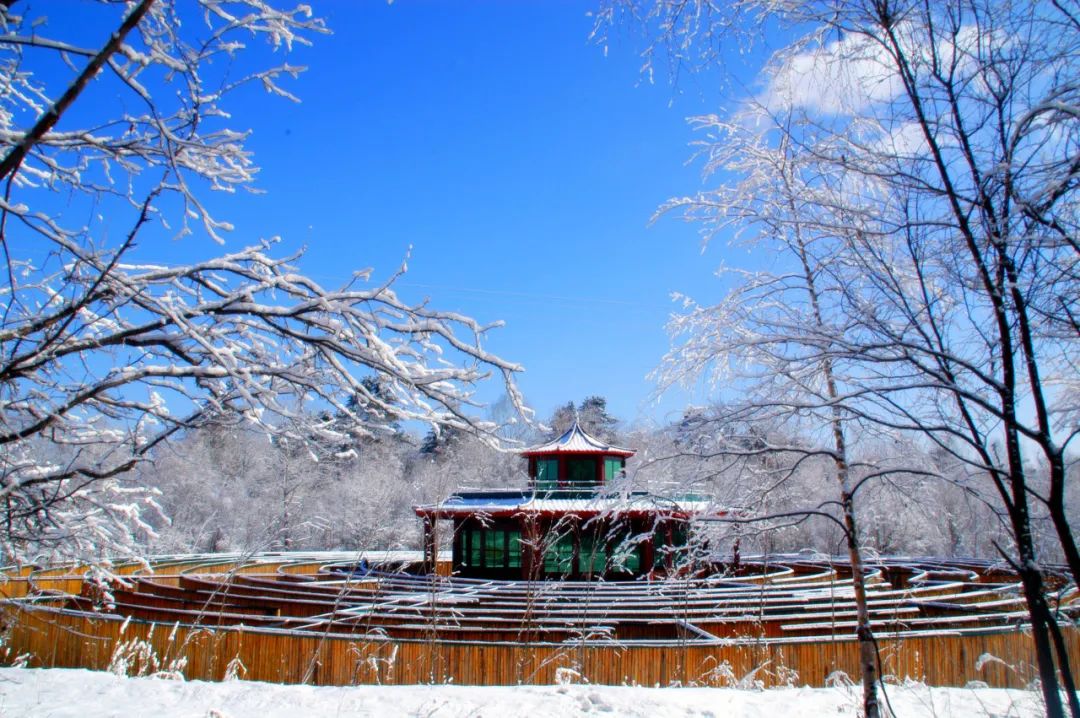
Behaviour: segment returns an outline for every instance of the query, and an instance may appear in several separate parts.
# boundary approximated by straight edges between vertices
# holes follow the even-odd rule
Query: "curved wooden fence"
[[[9,660],[24,654],[33,666],[81,667],[137,674],[176,672],[190,679],[220,680],[234,675],[253,680],[326,685],[442,683],[486,685],[542,684],[571,679],[607,684],[670,685],[820,685],[858,675],[858,648],[850,633],[850,580],[841,564],[773,559],[732,577],[651,584],[518,583],[359,573],[351,562],[274,555],[254,560],[196,558],[156,563],[153,571],[126,570],[128,585],[115,584],[111,609],[95,609],[88,584],[62,597],[56,587],[74,585],[81,572],[12,575],[10,585],[27,580],[29,595],[2,604]],[[1035,676],[1033,651],[1010,577],[971,566],[901,562],[879,566],[871,593],[883,675],[948,686],[980,681],[992,686],[1023,687]],[[1056,597],[1073,666],[1080,664],[1080,631],[1076,627],[1075,590],[1065,588]]]

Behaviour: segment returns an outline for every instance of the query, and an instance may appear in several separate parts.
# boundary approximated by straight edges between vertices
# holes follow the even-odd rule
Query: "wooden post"
[[[464,537],[463,522],[456,520],[452,522],[451,541],[451,563],[450,574],[453,575],[461,570],[463,559],[465,555],[465,544]]]
[[[674,569],[673,541],[672,522],[665,522],[664,527],[664,539],[666,548],[664,556],[664,564],[666,572],[670,575]]]
[[[583,571],[581,571],[581,543],[580,520],[575,519],[572,523],[571,529],[572,531],[572,555],[570,567],[570,577],[576,578],[580,578]]]
[[[436,520],[429,515],[425,515],[423,521],[423,552],[424,556],[423,567],[424,574],[431,575],[436,574],[437,566],[437,557],[438,553],[436,529]]]
[[[540,541],[537,517],[523,514],[519,519],[519,524],[521,528],[522,542],[522,572],[521,579],[526,580],[535,580],[538,576],[542,560],[540,553]]]
[[[655,525],[652,531],[649,532],[648,537],[642,544],[642,559],[641,574],[647,576],[652,572],[655,561]],[[641,533],[639,530],[634,533]]]

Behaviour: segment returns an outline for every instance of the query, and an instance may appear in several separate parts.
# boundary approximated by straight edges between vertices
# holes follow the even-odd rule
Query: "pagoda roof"
[[[522,456],[535,456],[545,454],[602,454],[626,457],[632,456],[636,453],[633,449],[618,447],[602,441],[584,431],[576,420],[571,427],[559,437],[546,443],[527,448],[520,452]]]

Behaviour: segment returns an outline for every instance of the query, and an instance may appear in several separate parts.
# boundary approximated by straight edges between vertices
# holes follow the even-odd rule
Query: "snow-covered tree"
[[[831,351],[844,330],[834,324],[842,314],[830,283],[838,254],[837,239],[799,221],[800,207],[809,183],[793,141],[781,133],[779,141],[752,128],[747,118],[736,118],[722,125],[727,141],[713,150],[708,171],[724,168],[738,172],[743,180],[713,192],[707,201],[700,198],[674,201],[671,206],[705,213],[722,227],[738,219],[754,223],[760,230],[751,240],[761,249],[777,255],[778,271],[738,274],[736,286],[719,304],[701,307],[686,299],[686,314],[676,317],[670,326],[677,343],[657,373],[662,385],[678,382],[694,383],[705,374],[716,388],[739,384],[743,394],[719,410],[710,423],[718,432],[712,453],[743,460],[745,468],[773,476],[763,489],[763,497],[792,478],[803,463],[823,457],[831,461],[837,499],[780,512],[781,517],[816,516],[841,523],[853,574],[866,714],[877,715],[877,662],[864,581],[856,491],[873,467],[855,467],[850,446],[855,419],[839,402],[850,383],[847,366]],[[776,432],[754,431],[764,426],[786,428],[802,440],[775,442]],[[766,518],[777,513],[759,499],[751,504]],[[838,505],[839,517],[825,507]]]
[[[617,439],[619,421],[608,412],[606,398],[598,395],[587,396],[575,406],[572,401],[557,408],[547,423],[551,430],[550,435],[552,438],[562,435],[576,420],[584,430],[600,439],[611,442]]]
[[[734,332],[705,317],[710,312],[748,330],[744,345],[755,354],[744,364],[799,390],[801,402],[786,402],[802,416],[832,411],[870,433],[902,433],[945,452],[994,485],[1009,528],[1009,542],[998,542],[998,550],[1019,572],[1030,611],[1044,697],[1051,715],[1063,714],[1057,667],[1074,716],[1080,709],[1059,630],[1047,605],[1032,517],[1045,510],[1074,580],[1080,577],[1080,558],[1066,505],[1067,450],[1080,429],[1076,420],[1080,246],[1077,241],[1080,176],[1080,18],[1073,7],[1059,2],[844,0],[780,3],[765,0],[725,4],[661,0],[607,4],[601,21],[632,13],[654,32],[648,52],[665,51],[678,69],[711,63],[721,44],[766,35],[781,48],[768,59],[757,94],[740,100],[735,115],[698,118],[708,135],[701,149],[719,186],[675,203],[689,218],[706,221],[713,232],[737,222],[745,237],[765,248],[779,241],[799,252],[799,232],[811,264],[776,262],[770,271],[745,277],[719,309],[692,306],[684,325],[698,336],[684,355],[689,363],[724,360]],[[788,281],[820,286],[821,320],[785,307]],[[825,367],[830,365],[839,382],[832,392]],[[785,172],[774,160],[786,157],[795,174]],[[1045,482],[1031,469],[1045,464]]]
[[[470,387],[492,373],[502,379],[513,402],[519,397],[511,378],[517,367],[483,349],[485,327],[466,316],[403,302],[388,281],[373,283],[365,269],[338,287],[324,287],[299,271],[300,256],[275,256],[273,239],[180,266],[154,260],[152,239],[200,234],[222,243],[232,226],[216,214],[211,194],[253,189],[257,168],[246,146],[242,114],[233,115],[228,99],[248,84],[294,100],[286,84],[303,69],[288,62],[288,51],[326,30],[305,4],[283,9],[263,0],[141,0],[63,7],[86,17],[53,32],[39,4],[0,3],[0,182],[0,243],[4,249],[0,297],[0,551],[6,560],[31,558],[42,552],[85,555],[123,549],[152,499],[126,482],[132,468],[170,434],[206,423],[243,423],[297,446],[317,440],[326,445],[381,430],[394,421],[418,420],[468,431],[490,430],[478,417]]]

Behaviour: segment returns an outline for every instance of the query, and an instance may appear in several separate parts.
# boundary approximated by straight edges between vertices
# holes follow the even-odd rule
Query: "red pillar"
[[[648,534],[648,538],[642,543],[642,562],[641,571],[643,575],[648,575],[652,572],[655,561],[655,525],[652,530]],[[634,533],[638,534],[643,533],[642,528],[636,527]]]

